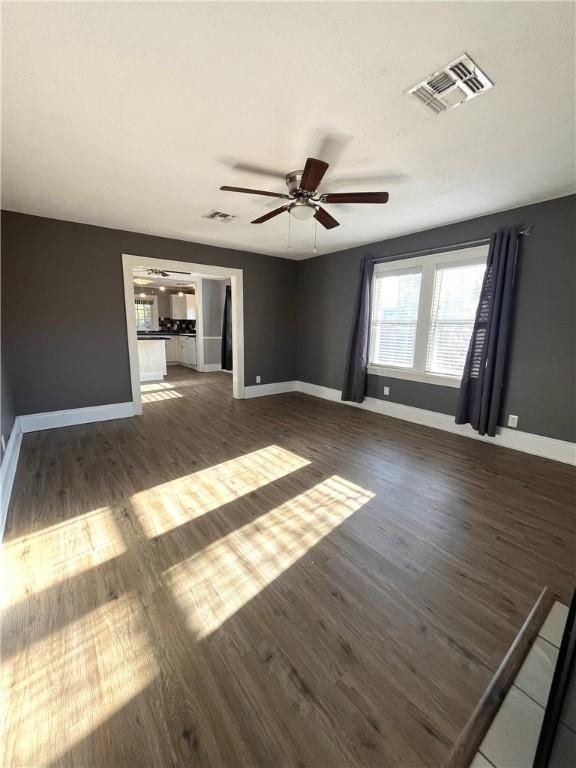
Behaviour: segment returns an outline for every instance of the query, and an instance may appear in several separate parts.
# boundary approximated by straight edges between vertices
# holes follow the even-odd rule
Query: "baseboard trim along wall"
[[[341,391],[297,380],[293,389],[303,393],[342,404],[366,410],[418,424],[439,429],[492,444],[570,464],[576,465],[576,444],[569,442],[507,428],[499,428],[495,437],[482,436],[475,432],[470,425],[457,425],[453,416],[388,401],[368,397],[360,404],[341,401]]]
[[[249,386],[245,386],[245,398],[251,398],[285,393],[295,391],[299,382],[293,381],[287,381],[283,382],[279,382]]]
[[[22,431],[20,422],[18,416],[14,422],[12,429],[6,448],[0,469],[0,541],[2,541],[13,485],[17,467],[22,439]]]
[[[82,424],[130,417],[134,415],[134,406],[132,402],[112,404],[65,410],[23,415],[18,417],[20,424],[23,433]]]
[[[451,415],[418,408],[380,399],[368,397],[360,404],[341,401],[341,390],[339,390],[301,381],[288,381],[276,383],[251,386],[245,388],[245,396],[250,398],[291,392],[296,391],[344,405],[350,406],[453,433],[474,439],[573,465],[576,465],[576,444],[569,442],[507,428],[499,428],[496,437],[481,436],[468,425],[457,425]]]
[[[215,372],[223,370],[220,363],[207,363],[209,364],[204,363],[203,370],[203,372]]]

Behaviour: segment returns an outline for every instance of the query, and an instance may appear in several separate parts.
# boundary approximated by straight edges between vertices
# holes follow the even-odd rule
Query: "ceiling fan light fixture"
[[[326,230],[339,226],[339,222],[328,212],[316,203],[342,204],[347,203],[355,204],[362,203],[382,204],[388,202],[389,196],[387,192],[335,193],[319,193],[318,191],[329,166],[325,161],[309,157],[302,171],[294,171],[286,175],[286,182],[288,189],[288,194],[248,188],[231,186],[220,186],[221,190],[285,199],[290,202],[267,212],[251,221],[252,224],[262,224],[286,212],[298,220],[308,220],[314,217]]]
[[[289,208],[289,213],[295,218],[301,220],[306,220],[311,219],[315,215],[317,208],[314,206],[306,202],[294,202]]]

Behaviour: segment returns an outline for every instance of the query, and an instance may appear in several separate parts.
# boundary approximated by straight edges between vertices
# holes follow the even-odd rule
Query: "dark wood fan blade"
[[[331,204],[348,203],[364,203],[379,204],[387,203],[389,199],[389,193],[385,192],[366,192],[364,193],[333,193],[323,194],[320,198],[322,202]]]
[[[285,194],[253,189],[230,186],[221,186],[219,190],[225,191],[229,191],[242,193],[259,195],[285,199],[290,199],[289,195]]]
[[[300,185],[300,189],[307,192],[313,192],[317,189],[329,166],[327,162],[313,158],[307,158]]]
[[[324,209],[318,207],[314,217],[321,225],[328,229],[331,229],[339,226],[339,222],[334,218]]]
[[[272,218],[288,210],[288,206],[282,206],[267,213],[252,221],[251,223],[256,224],[263,223]]]

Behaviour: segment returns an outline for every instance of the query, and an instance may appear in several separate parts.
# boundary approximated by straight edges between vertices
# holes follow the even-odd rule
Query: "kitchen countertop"
[[[168,340],[173,338],[184,337],[189,337],[196,338],[196,333],[173,333],[155,332],[150,333],[138,333],[136,337],[140,340],[152,340],[157,339]]]

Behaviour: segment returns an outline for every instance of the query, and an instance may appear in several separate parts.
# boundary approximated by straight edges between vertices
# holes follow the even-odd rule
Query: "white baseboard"
[[[19,417],[21,428],[23,433],[88,423],[130,417],[135,414],[133,402],[112,404],[65,410],[23,415]]]
[[[2,541],[11,496],[14,479],[16,472],[22,439],[22,431],[19,417],[16,417],[12,429],[6,448],[0,469],[0,541]]]
[[[285,393],[295,391],[298,382],[292,381],[288,381],[284,382],[279,382],[249,386],[245,386],[245,398],[251,398]]]
[[[213,372],[220,371],[222,370],[221,365],[220,363],[216,363],[208,364],[205,363],[203,366],[203,372]]]
[[[165,374],[162,370],[157,372],[146,372],[140,374],[140,382],[157,381],[163,381]]]
[[[564,441],[507,428],[499,428],[495,437],[481,436],[469,425],[457,425],[453,416],[388,401],[368,397],[360,404],[341,401],[341,391],[297,380],[295,388],[299,392],[399,419],[446,431],[489,443],[570,464],[576,465],[576,444]]]

